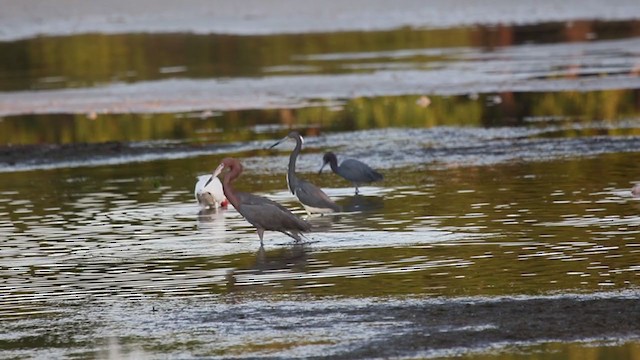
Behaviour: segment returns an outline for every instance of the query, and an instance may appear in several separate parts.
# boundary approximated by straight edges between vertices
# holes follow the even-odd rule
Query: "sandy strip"
[[[302,0],[250,0],[236,1],[214,0],[46,0],[0,0],[0,40],[14,40],[43,35],[66,35],[82,33],[177,32],[241,34],[261,34],[385,30],[404,26],[417,27],[447,27],[477,24],[496,24],[501,23],[518,24],[585,19],[624,20],[640,18],[640,8],[636,0],[611,0],[604,2],[597,0],[543,0],[532,2],[505,0],[482,1],[468,0],[399,0],[395,1],[373,0],[328,0],[324,1]]]
[[[304,76],[270,77],[258,79],[240,78],[227,81],[209,80],[174,79],[142,82],[131,84],[115,84],[94,88],[9,92],[0,94],[0,116],[32,114],[54,114],[58,113],[79,114],[164,113],[199,111],[226,111],[252,109],[298,108],[318,104],[316,99],[324,99],[325,103],[347,98],[425,94],[434,95],[463,95],[472,93],[537,91],[589,91],[613,89],[629,89],[640,88],[640,78],[623,75],[598,78],[556,79],[519,79],[509,74],[462,76],[452,71],[429,72],[405,71],[401,72],[379,72],[371,74],[357,74],[326,76]]]

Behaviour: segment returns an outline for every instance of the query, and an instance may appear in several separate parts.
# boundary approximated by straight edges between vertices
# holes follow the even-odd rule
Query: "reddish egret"
[[[226,208],[228,202],[224,194],[222,184],[218,178],[221,169],[216,169],[211,175],[202,175],[198,176],[198,180],[195,186],[194,194],[197,201],[202,207],[216,209],[221,206]]]
[[[231,170],[225,174],[222,182],[224,193],[228,200],[243,217],[256,228],[262,245],[264,230],[278,231],[291,237],[297,241],[301,241],[300,232],[309,232],[311,229],[311,225],[290,212],[287,208],[267,198],[248,193],[236,192],[232,185],[233,181],[240,176],[243,168],[239,161],[233,158],[225,158],[215,171],[221,171],[226,167]]]
[[[363,162],[353,159],[349,159],[343,160],[339,166],[338,165],[337,156],[331,152],[326,152],[323,157],[323,164],[319,172],[321,173],[326,164],[329,164],[332,171],[347,180],[353,183],[355,187],[355,195],[359,194],[358,185],[364,183],[369,183],[383,179],[383,175],[377,172]]]
[[[296,145],[290,156],[287,175],[287,184],[289,189],[298,199],[309,215],[313,213],[328,213],[341,211],[341,207],[334,202],[318,187],[302,179],[298,178],[295,172],[296,162],[302,147],[303,139],[301,135],[296,131],[292,131],[284,138],[274,144],[269,148],[272,148],[289,138],[296,140]]]

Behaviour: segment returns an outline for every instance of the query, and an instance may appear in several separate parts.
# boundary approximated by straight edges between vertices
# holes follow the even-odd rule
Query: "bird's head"
[[[333,167],[337,166],[337,158],[335,154],[331,152],[328,152],[323,155],[323,163],[319,171],[318,170],[318,174],[320,174],[326,165],[329,164]]]
[[[326,164],[332,162],[337,162],[337,156],[332,152],[328,152],[323,155],[323,163]]]
[[[229,168],[232,172],[234,171],[238,173],[242,172],[243,168],[241,164],[237,159],[228,157],[229,158],[224,158],[214,172],[214,176],[216,176],[221,173],[224,169],[225,168]]]
[[[299,139],[302,143],[304,143],[304,139],[298,131],[291,131],[287,136],[287,137],[292,139],[297,140]]]
[[[299,132],[295,131],[291,131],[289,134],[269,147],[269,149],[273,148],[280,144],[288,139],[293,139],[297,141],[299,140],[302,145],[304,143],[304,139],[300,134]]]

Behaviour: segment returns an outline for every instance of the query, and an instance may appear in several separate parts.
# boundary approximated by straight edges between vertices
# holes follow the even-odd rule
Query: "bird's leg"
[[[261,243],[259,250],[258,248],[257,256],[257,260],[259,264],[266,264],[266,253],[263,244]]]
[[[260,228],[257,228],[257,232],[259,237],[261,246],[263,245],[263,239],[264,229]]]

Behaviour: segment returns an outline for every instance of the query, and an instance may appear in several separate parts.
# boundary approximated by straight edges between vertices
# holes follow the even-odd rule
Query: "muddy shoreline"
[[[638,339],[640,335],[640,299],[601,299],[542,298],[521,300],[505,299],[496,301],[464,302],[457,302],[437,304],[419,304],[407,306],[388,306],[382,305],[362,312],[346,310],[345,315],[357,314],[363,317],[362,321],[380,321],[378,314],[385,314],[385,320],[403,324],[401,333],[393,334],[356,347],[338,356],[345,359],[359,358],[419,356],[435,351],[455,348],[480,349],[500,344],[520,344],[556,341],[569,341],[619,339]]]
[[[239,298],[232,294],[207,300],[197,299],[136,301],[101,304],[52,321],[48,334],[53,339],[68,332],[68,327],[77,322],[86,326],[87,319],[93,319],[89,327],[101,334],[104,324],[118,323],[107,332],[113,336],[145,339],[140,343],[129,341],[126,346],[147,356],[178,357],[206,356],[212,358],[242,357],[297,358],[320,359],[437,358],[486,353],[512,352],[514,347],[525,347],[554,342],[600,342],[615,341],[619,344],[640,340],[640,300],[633,290],[620,291],[587,295],[574,294],[542,296],[400,299],[371,298],[357,299],[290,297],[286,300],[270,299],[253,300],[245,295]],[[68,354],[77,354],[88,337],[96,336],[79,330],[67,340]],[[25,348],[24,341],[0,340],[1,348],[18,353]],[[192,340],[199,347],[190,350],[176,342],[175,335],[193,333]],[[13,331],[23,331],[18,322],[8,324]],[[49,341],[34,334],[33,341]],[[148,329],[165,329],[149,335]]]
[[[35,334],[17,341],[0,338],[0,346],[9,353],[17,354],[29,347],[25,341],[51,343],[59,335],[65,338],[66,355],[78,354],[89,337],[95,342],[108,342],[95,337],[95,331],[102,334],[104,324],[119,323],[108,331],[111,336],[146,339],[139,344],[135,340],[127,342],[126,347],[151,357],[160,354],[164,357],[205,356],[213,358],[240,357],[306,358],[311,359],[436,358],[513,351],[513,347],[524,347],[555,342],[615,342],[619,344],[640,340],[640,300],[634,290],[586,295],[573,294],[546,296],[398,299],[371,298],[357,299],[291,297],[287,300],[251,300],[246,297],[236,298],[233,294],[216,299],[130,301],[100,304],[90,309],[67,308],[75,313],[48,320],[47,338]],[[196,349],[188,350],[175,341],[176,334],[192,333],[193,344],[202,344]],[[10,322],[7,330],[19,332],[24,330],[21,322]],[[68,328],[77,322],[80,330],[68,334]],[[148,334],[149,328],[165,330]],[[91,326],[86,326],[87,319],[91,319]]]
[[[168,153],[177,151],[190,152],[218,148],[212,146],[208,147],[183,145],[162,145],[158,144],[146,146],[134,143],[112,141],[103,143],[85,143],[51,144],[9,145],[0,146],[0,165],[3,165],[12,167],[18,165],[31,165],[35,166],[65,162],[78,162],[116,157],[131,156],[145,154],[151,154]]]
[[[441,127],[408,130],[403,128],[377,129],[359,132],[364,148],[360,151],[360,158],[381,169],[408,167],[488,166],[504,163],[517,162],[534,163],[574,158],[587,158],[606,154],[636,152],[640,145],[640,136],[583,136],[572,138],[547,137],[547,133],[553,133],[557,128],[551,124],[548,128],[507,127],[488,129],[475,129],[471,131]],[[278,161],[285,165],[288,151],[280,152],[260,153],[278,138],[280,134],[274,134],[273,139],[223,143],[194,143],[183,141],[163,141],[86,143],[11,145],[0,146],[0,172],[24,171],[70,167],[121,165],[130,163],[189,158],[214,155],[251,157],[245,161],[255,172],[272,172],[271,162]],[[303,156],[298,165],[298,171],[313,171],[317,166],[317,156],[312,154],[327,149],[327,142],[339,148],[349,142],[349,133],[328,133],[306,138],[308,156]],[[595,122],[583,126],[584,131],[601,129],[602,124]],[[373,150],[365,146],[370,143],[380,144]],[[358,151],[357,146],[353,144],[352,151]],[[397,149],[401,142],[402,152]]]
[[[0,172],[23,171],[43,169],[50,169],[68,167],[114,165],[168,159],[182,158],[225,152],[235,144],[197,144],[158,142],[124,142],[113,141],[101,143],[38,144],[22,145],[8,145],[0,146]]]

